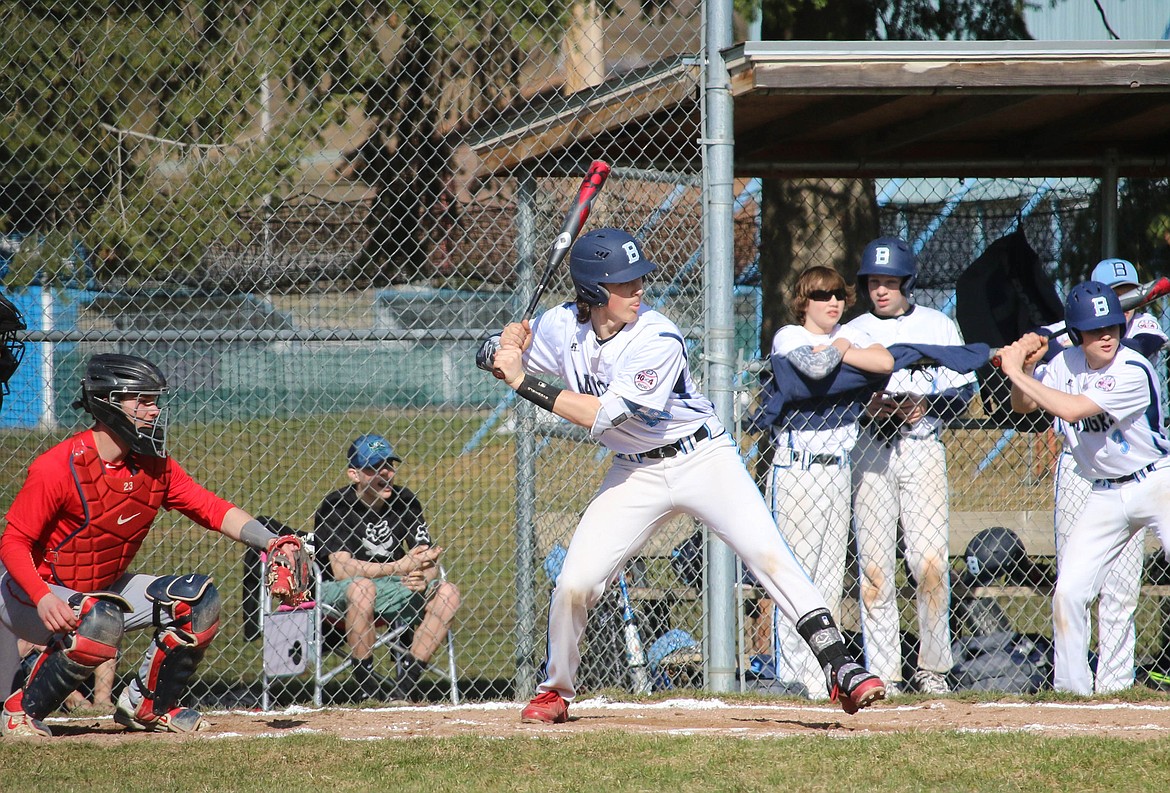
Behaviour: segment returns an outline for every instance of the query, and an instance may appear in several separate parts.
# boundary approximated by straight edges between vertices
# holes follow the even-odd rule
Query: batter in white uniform
[[[900,519],[906,560],[915,581],[919,635],[918,667],[909,683],[919,692],[942,695],[950,690],[946,675],[953,665],[949,619],[949,505],[945,450],[939,436],[944,420],[962,413],[974,392],[974,376],[939,367],[894,371],[886,391],[875,393],[866,409],[869,421],[853,452],[854,511],[861,579],[861,615],[867,665],[895,690],[904,690],[896,583],[897,530]],[[909,300],[917,275],[916,258],[904,240],[885,236],[870,243],[863,252],[858,274],[859,285],[868,292],[874,309],[848,323],[847,329],[866,332],[874,341],[888,348],[895,343],[964,344],[955,322],[935,309],[913,305]]]
[[[805,570],[809,572],[835,620],[839,615],[851,514],[851,451],[859,435],[854,412],[821,404],[789,405],[772,428],[773,463],[767,482],[767,499],[777,524]],[[833,267],[813,266],[802,272],[795,283],[792,310],[801,324],[786,325],[775,333],[771,353],[789,361],[798,372],[812,380],[822,380],[844,363],[866,371],[889,374],[895,362],[886,349],[874,343],[864,331],[843,327],[838,321],[845,310],[855,302],[854,291]],[[778,618],[773,620],[778,648],[778,678],[801,683],[812,699],[823,699],[821,667],[791,622]]]
[[[849,714],[884,697],[884,683],[847,656],[844,642],[824,600],[779,534],[769,511],[728,433],[715,417],[712,403],[697,390],[688,369],[685,342],[676,324],[642,304],[643,277],[655,269],[631,234],[615,229],[600,229],[581,236],[570,253],[570,270],[578,299],[545,312],[532,323],[509,323],[497,341],[489,339],[480,350],[476,363],[489,366],[521,397],[585,428],[616,458],[573,535],[553,592],[549,615],[547,677],[521,715],[525,722],[558,723],[566,721],[580,659],[579,646],[589,611],[624,566],[663,524],[681,512],[701,520],[735,551],[815,652],[831,694]],[[535,377],[536,372],[560,377],[568,386],[563,390]]]
[[[1125,546],[1115,562],[1107,569],[1097,604],[1097,658],[1094,692],[1104,694],[1132,687],[1135,679],[1134,662],[1136,633],[1134,617],[1139,597],[1144,556],[1145,530],[1139,530]],[[1091,490],[1091,482],[1077,473],[1075,462],[1067,444],[1058,459],[1056,471],[1054,518],[1056,560],[1059,567],[1065,555],[1069,536]],[[1153,360],[1168,340],[1157,320],[1147,313],[1128,311],[1124,344]],[[1089,279],[1111,287],[1121,297],[1141,284],[1134,264],[1124,259],[1111,258],[1098,262]],[[1056,418],[1055,430],[1062,431],[1061,420]],[[1043,363],[1036,371],[1042,373]]]
[[[1091,280],[1074,288],[1067,298],[1065,316],[1075,346],[1058,354],[1036,379],[1032,373],[1048,342],[1041,335],[1028,334],[1001,352],[1002,370],[1012,381],[1012,410],[1027,412],[1041,408],[1059,418],[1061,428],[1080,475],[1093,483],[1084,508],[1068,536],[1058,569],[1053,603],[1054,689],[1090,696],[1095,686],[1088,660],[1090,602],[1099,595],[1107,573],[1134,535],[1147,527],[1154,529],[1165,549],[1170,545],[1170,441],[1165,434],[1157,376],[1146,357],[1120,344],[1127,322],[1116,294],[1106,285]]]

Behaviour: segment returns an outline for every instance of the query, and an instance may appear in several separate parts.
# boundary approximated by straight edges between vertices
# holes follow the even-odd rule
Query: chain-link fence
[[[98,351],[136,352],[162,365],[172,387],[169,450],[199,482],[250,511],[311,532],[318,503],[347,484],[345,449],[359,433],[383,433],[402,458],[395,480],[418,494],[448,576],[463,596],[452,630],[464,697],[510,697],[535,683],[544,651],[544,615],[558,555],[608,464],[605,451],[563,423],[516,404],[505,387],[473,366],[477,339],[521,313],[589,158],[571,142],[544,139],[540,120],[561,113],[586,118],[580,98],[605,77],[620,81],[626,132],[601,153],[615,168],[588,222],[635,230],[658,265],[646,297],[682,327],[699,377],[704,343],[699,71],[684,57],[700,48],[695,13],[551,5],[418,8],[332,1],[292,3],[117,3],[97,9],[66,2],[2,2],[0,93],[6,104],[0,135],[0,277],[35,335],[0,414],[5,464],[0,497],[10,504],[33,457],[87,422],[73,404],[86,359]],[[935,621],[955,622],[972,599],[1037,641],[1050,635],[1054,478],[1061,445],[1050,430],[1004,421],[982,392],[939,431],[947,472],[920,482],[946,505],[923,516],[944,556],[932,570],[951,587],[932,601]],[[922,263],[917,300],[954,316],[958,276],[1006,231],[1020,227],[1059,292],[1086,273],[1084,229],[1096,215],[1094,181],[888,180],[874,184],[883,231],[910,239]],[[205,703],[256,703],[263,665],[256,570],[242,547],[205,532],[175,513],[163,513],[134,563],[136,571],[211,573],[225,598],[221,630],[198,675],[193,695]],[[626,572],[656,686],[703,686],[704,613],[701,527],[682,517],[666,527]],[[759,183],[737,182],[735,307],[744,414],[755,389],[762,305],[758,287]],[[840,621],[861,652],[858,561],[851,533],[849,465],[811,488],[798,476],[778,490],[808,493],[822,511],[809,525],[846,533],[832,572],[841,583]],[[628,685],[617,591],[599,603],[586,634],[581,689]],[[794,681],[777,667],[770,606],[748,585],[742,590],[744,681],[768,687]],[[692,120],[669,152],[649,151],[645,128],[661,121],[660,97],[638,87],[663,71],[678,75]],[[1012,528],[1027,552],[995,581],[975,576],[960,560],[973,536],[992,525]],[[926,573],[898,562],[892,589],[910,680],[920,631],[913,579]],[[1138,599],[1137,654],[1153,670],[1163,648],[1161,597]],[[744,438],[742,448],[766,489],[775,453]],[[138,634],[125,644],[119,673],[131,674],[150,636]],[[1136,552],[1149,595],[1163,584],[1152,554]],[[564,267],[546,292],[545,307],[572,296]],[[794,499],[777,512],[783,530],[807,508]],[[352,696],[344,674],[325,686],[331,700]],[[282,702],[301,696],[303,677],[286,679]],[[428,676],[435,699],[447,694],[446,681]],[[845,492],[840,503],[819,498],[825,488]],[[389,674],[395,665],[383,649],[376,665]],[[623,167],[661,160],[672,170]],[[977,635],[956,622],[953,638]],[[811,553],[790,535],[798,556]],[[531,172],[514,165],[540,159]]]

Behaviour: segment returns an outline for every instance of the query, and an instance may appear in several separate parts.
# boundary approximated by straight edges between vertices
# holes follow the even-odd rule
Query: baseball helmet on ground
[[[620,284],[646,275],[657,267],[654,263],[646,259],[640,243],[628,232],[614,228],[602,228],[587,233],[577,240],[570,252],[570,273],[578,298],[591,305],[601,306],[608,303],[609,293],[603,284]]]
[[[977,583],[985,584],[1000,576],[1020,569],[1025,559],[1025,549],[1023,543],[1015,532],[1005,527],[997,526],[981,530],[969,541],[965,553],[965,559],[968,570]]]
[[[23,357],[24,343],[16,339],[17,332],[26,329],[23,317],[16,305],[0,294],[0,403],[9,390],[7,384],[18,368]]]
[[[146,456],[162,458],[166,456],[165,441],[167,417],[166,408],[159,404],[160,412],[149,424],[140,424],[127,415],[119,400],[140,396],[152,397],[158,402],[167,391],[166,377],[156,365],[138,356],[111,353],[94,355],[88,363],[82,382],[82,396],[74,405],[83,409],[125,443],[135,452]]]
[[[876,239],[869,243],[863,251],[857,277],[859,289],[868,290],[868,276],[873,275],[890,276],[902,279],[900,289],[902,294],[908,296],[912,291],[916,282],[917,270],[916,258],[908,243],[897,237],[889,236]]]
[[[1112,287],[1124,285],[1141,285],[1135,265],[1127,260],[1119,258],[1108,258],[1100,261],[1094,268],[1089,279]]]
[[[1077,345],[1082,343],[1084,331],[1093,330],[1114,326],[1121,326],[1120,335],[1124,335],[1127,321],[1118,297],[1112,288],[1103,283],[1095,281],[1088,281],[1077,285],[1071,290],[1066,300],[1065,319],[1070,339]]]

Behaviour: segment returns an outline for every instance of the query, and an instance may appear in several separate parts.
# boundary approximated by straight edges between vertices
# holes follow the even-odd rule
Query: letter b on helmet
[[[1082,344],[1084,331],[1120,326],[1122,336],[1128,323],[1118,297],[1112,288],[1100,282],[1088,281],[1078,285],[1071,290],[1066,301],[1065,310],[1065,320],[1070,339],[1077,345]]]
[[[570,253],[570,273],[578,298],[591,305],[603,306],[609,301],[609,293],[603,284],[615,284],[627,282],[646,275],[656,268],[655,264],[647,260],[639,242],[629,233],[619,229],[604,228],[589,232],[578,239]]]
[[[863,290],[868,290],[868,276],[873,275],[889,276],[901,279],[900,292],[908,296],[913,289],[916,282],[917,268],[916,258],[908,243],[897,237],[880,237],[867,245],[862,254],[857,280],[859,287]]]

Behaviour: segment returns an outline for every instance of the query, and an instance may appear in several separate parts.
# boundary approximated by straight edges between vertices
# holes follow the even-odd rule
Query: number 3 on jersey
[[[1125,439],[1120,429],[1117,429],[1108,437],[1118,445],[1118,451],[1122,454],[1127,454],[1130,450],[1130,444]]]

